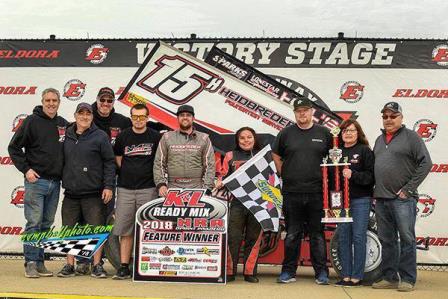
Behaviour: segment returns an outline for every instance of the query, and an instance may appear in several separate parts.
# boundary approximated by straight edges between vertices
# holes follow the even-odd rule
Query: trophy
[[[323,200],[324,218],[322,218],[322,223],[333,223],[352,222],[353,220],[349,214],[349,183],[347,178],[343,177],[344,191],[341,190],[341,180],[339,171],[340,167],[347,169],[349,168],[348,157],[344,158],[343,162],[340,162],[342,155],[342,151],[339,147],[339,141],[338,136],[340,132],[340,128],[335,126],[331,131],[333,138],[333,148],[329,150],[329,155],[323,158],[321,166],[323,183]],[[329,168],[334,170],[334,190],[328,190],[330,189],[328,181],[328,172]],[[345,210],[345,216],[341,217],[342,210]],[[328,159],[330,159],[330,163],[328,163]]]

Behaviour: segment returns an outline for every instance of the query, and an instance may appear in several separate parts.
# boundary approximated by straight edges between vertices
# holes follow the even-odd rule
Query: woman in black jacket
[[[339,255],[341,260],[342,270],[342,279],[335,285],[340,286],[352,287],[361,285],[364,273],[366,254],[366,236],[372,200],[374,181],[374,155],[371,149],[364,133],[360,125],[356,120],[348,119],[343,122],[340,126],[341,131],[340,136],[342,143],[342,151],[343,157],[348,157],[348,162],[352,164],[347,169],[343,169],[342,176],[349,179],[350,214],[353,219],[353,223],[343,223],[338,225],[339,235]]]
[[[258,255],[259,251],[262,234],[261,226],[250,211],[237,199],[232,196],[230,204],[228,232],[228,242],[227,281],[233,281],[237,272],[237,265],[239,257],[239,250],[244,236],[244,278],[246,282],[256,283],[259,281],[256,276]],[[221,168],[218,172],[219,180],[231,174],[247,161],[253,157],[261,148],[254,130],[249,127],[242,127],[235,133],[235,142],[236,146],[234,150],[226,153]],[[220,183],[218,187],[223,186]]]

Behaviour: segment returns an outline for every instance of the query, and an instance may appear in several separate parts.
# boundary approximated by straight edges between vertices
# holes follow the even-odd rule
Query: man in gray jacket
[[[374,193],[376,200],[376,216],[378,228],[378,233],[382,247],[382,280],[373,284],[373,288],[382,289],[398,289],[398,291],[413,291],[416,280],[416,244],[415,235],[416,205],[418,198],[418,188],[430,171],[432,163],[429,153],[421,137],[414,131],[406,128],[403,124],[402,106],[395,102],[388,102],[381,111],[384,129],[381,134],[376,140],[374,148],[375,160],[375,178],[376,182]]]
[[[168,188],[202,188],[210,191],[214,188],[215,168],[214,151],[210,140],[207,134],[196,131],[193,127],[194,115],[194,110],[192,106],[188,105],[183,105],[178,108],[177,113],[179,128],[178,130],[166,132],[161,139],[156,154],[154,164],[154,181],[160,196],[166,196],[168,192]]]

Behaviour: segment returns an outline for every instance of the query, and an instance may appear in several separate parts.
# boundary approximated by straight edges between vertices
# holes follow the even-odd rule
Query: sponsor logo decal
[[[12,126],[12,132],[16,132],[20,127],[28,115],[26,114],[19,114],[14,118]]]
[[[112,145],[114,145],[116,140],[116,139],[120,133],[121,132],[121,128],[115,127],[110,127],[110,141]]]
[[[158,250],[157,249],[144,246],[143,246],[142,250],[142,254],[157,254],[158,252]]]
[[[417,204],[417,215],[422,218],[424,218],[430,216],[433,212],[435,208],[435,205],[436,199],[434,199],[430,196],[426,194],[420,194],[419,197]]]
[[[341,86],[340,93],[340,99],[341,99],[348,103],[355,103],[359,102],[362,98],[364,94],[364,90],[365,86],[360,84],[359,82],[353,81],[349,81],[345,83]]]
[[[413,129],[413,130],[417,132],[420,137],[425,141],[423,142],[429,142],[434,139],[437,133],[437,130],[438,124],[436,124],[430,120],[428,119],[420,119],[414,124]]]
[[[177,249],[177,253],[180,255],[191,255],[195,254],[195,250],[192,248],[188,248],[180,247]]]
[[[69,100],[72,101],[76,101],[82,98],[85,92],[86,86],[81,80],[77,79],[72,79],[67,82],[64,87],[64,91],[63,96]]]
[[[66,127],[61,127],[60,126],[56,127],[58,128],[59,139],[57,140],[62,143],[62,141],[63,143],[65,139]]]
[[[174,257],[174,262],[177,263],[185,263],[187,262],[187,258],[185,257]]]
[[[174,254],[176,252],[170,248],[171,247],[165,246],[163,249],[159,250],[159,253],[164,256],[169,256]]]
[[[436,62],[438,65],[443,66],[447,66],[448,64],[448,45],[444,44],[440,45],[437,46],[437,47],[433,49],[432,54],[432,61]]]
[[[94,44],[88,48],[86,52],[86,56],[85,60],[86,60],[93,64],[101,64],[107,57],[109,50],[110,49],[103,46],[105,45],[99,44]]]
[[[24,186],[19,186],[15,188],[14,188],[11,194],[11,199],[10,203],[14,205],[19,208],[23,208],[24,206],[24,202],[25,190]]]

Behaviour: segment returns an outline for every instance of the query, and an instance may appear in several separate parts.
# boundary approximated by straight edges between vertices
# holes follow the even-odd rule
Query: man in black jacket
[[[8,147],[9,153],[17,169],[25,175],[25,189],[24,212],[26,222],[25,233],[31,233],[47,231],[53,223],[59,199],[60,187],[60,179],[62,174],[63,160],[63,144],[67,122],[64,118],[57,115],[60,102],[60,94],[56,89],[48,88],[42,92],[42,106],[35,106],[32,115],[28,116],[13,137]],[[37,278],[41,276],[52,276],[53,274],[44,267],[44,249],[24,244],[25,268],[25,276],[29,278]]]
[[[115,175],[115,159],[112,147],[106,134],[93,123],[93,113],[91,105],[84,103],[79,103],[76,109],[75,116],[76,122],[67,128],[66,139],[64,143],[64,163],[62,184],[65,189],[65,195],[62,207],[62,221],[65,226],[73,227],[82,220],[88,225],[105,225],[104,205],[111,201]],[[101,264],[101,247],[94,255],[91,277],[105,278],[107,274]],[[74,257],[67,254],[67,263],[58,274],[59,277],[69,277],[75,275],[74,266]]]

